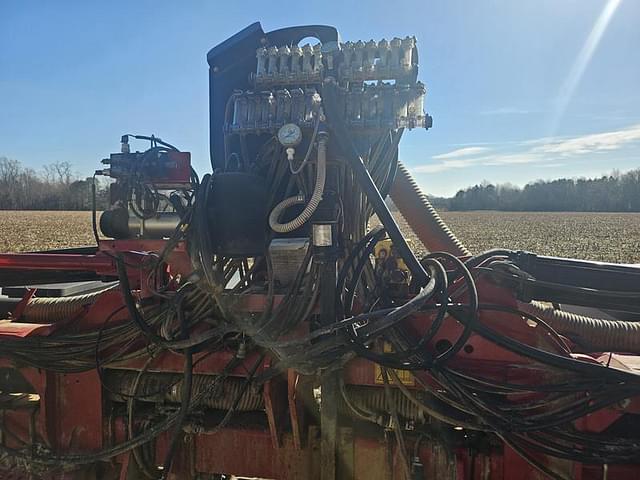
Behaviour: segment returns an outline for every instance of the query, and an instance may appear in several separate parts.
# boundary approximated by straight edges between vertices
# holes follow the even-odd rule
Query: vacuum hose
[[[109,287],[109,288],[86,294],[67,297],[33,297],[25,307],[20,319],[21,321],[29,323],[53,323],[71,318],[82,310],[87,305],[94,303],[98,297],[107,291],[116,287]]]
[[[524,312],[542,319],[560,333],[574,340],[582,346],[593,351],[614,351],[634,353],[640,353],[640,322],[630,322],[610,320],[588,317],[556,309],[543,303],[534,301],[530,303],[518,302],[518,308]],[[399,162],[398,169],[390,194],[397,207],[412,229],[428,250],[449,252],[459,256],[469,256],[470,252],[448,227],[438,214],[415,181],[406,167]]]
[[[640,323],[592,318],[556,309],[539,302],[526,303],[518,302],[518,309],[543,320],[560,333],[568,337],[592,351],[614,351],[632,353],[640,353]]]
[[[398,169],[390,191],[390,195],[398,209],[422,243],[430,252],[443,251],[459,256],[469,256],[470,252],[455,235],[441,218],[430,202],[428,198],[422,191],[411,175],[409,171],[402,163],[398,161]]]
[[[280,223],[280,218],[287,209],[295,205],[303,204],[305,200],[303,195],[286,198],[274,207],[269,217],[269,224],[272,230],[278,233],[288,233],[298,229],[308,221],[313,215],[322,199],[324,191],[326,176],[326,165],[327,139],[325,134],[321,134],[318,142],[317,153],[316,180],[313,193],[309,201],[304,209],[298,217],[286,223]]]

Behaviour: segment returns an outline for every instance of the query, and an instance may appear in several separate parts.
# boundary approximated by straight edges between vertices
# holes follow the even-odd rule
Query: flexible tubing
[[[530,303],[518,302],[518,308],[531,315],[541,318],[560,333],[569,337],[593,351],[616,351],[634,353],[640,353],[640,322],[629,322],[601,319],[576,314],[556,309],[539,302],[535,301]],[[400,212],[425,246],[432,251],[442,250],[461,256],[471,255],[469,251],[443,221],[415,181],[406,167],[399,162],[398,169],[390,194]]]
[[[529,314],[540,318],[546,322],[558,332],[574,340],[581,345],[593,351],[614,351],[632,353],[640,353],[640,323],[593,318],[557,309],[539,302],[528,303],[518,302],[518,309]]]
[[[390,191],[390,195],[399,211],[420,240],[429,251],[444,251],[459,256],[467,256],[471,253],[455,235],[441,218],[427,197],[422,191],[408,170],[402,163],[398,162],[397,172]]]
[[[318,133],[320,124],[320,115],[316,113],[317,117],[316,122],[314,128],[309,144],[307,151],[303,160],[298,168],[296,169],[293,168],[292,161],[289,161],[290,171],[292,175],[296,175],[300,173],[304,168],[308,162],[312,152],[314,143]]]
[[[290,197],[284,200],[274,207],[269,217],[269,224],[271,229],[277,233],[288,233],[298,229],[308,221],[315,212],[322,198],[324,191],[326,176],[326,138],[322,137],[318,142],[317,153],[316,180],[314,190],[310,199],[306,206],[299,216],[292,220],[286,223],[280,223],[280,218],[285,211],[292,206],[304,203],[304,197],[298,196]]]
[[[67,297],[33,297],[26,305],[20,319],[21,321],[29,323],[52,323],[70,318],[77,314],[87,305],[94,303],[98,297],[107,291],[114,289],[116,287],[109,287],[109,288],[86,294]]]

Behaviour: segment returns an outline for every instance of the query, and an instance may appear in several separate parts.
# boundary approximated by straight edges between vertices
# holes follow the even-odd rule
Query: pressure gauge
[[[282,126],[279,130],[277,136],[279,141],[283,146],[288,147],[295,147],[301,142],[302,138],[302,132],[299,126],[293,123],[289,123]]]

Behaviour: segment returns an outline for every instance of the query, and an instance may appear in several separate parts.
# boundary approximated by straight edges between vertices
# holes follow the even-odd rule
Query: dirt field
[[[29,251],[95,244],[92,233],[90,212],[29,211],[0,211],[0,251],[6,252],[15,251]]]
[[[477,211],[475,212],[443,212],[442,217],[465,245],[474,253],[501,247],[518,250],[527,250],[538,254],[621,263],[640,263],[640,214],[617,213],[533,212],[497,212]],[[401,220],[402,227],[407,228],[405,222]]]
[[[502,247],[527,250],[542,254],[624,263],[640,263],[640,214],[598,213],[532,213],[510,212],[445,212],[442,216],[465,244],[475,253],[494,247]],[[91,216],[89,212],[26,212],[0,211],[0,251],[32,251],[41,249],[94,244],[91,229]]]

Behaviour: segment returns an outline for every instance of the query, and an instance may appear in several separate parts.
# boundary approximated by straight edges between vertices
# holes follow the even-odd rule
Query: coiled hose
[[[402,215],[421,241],[429,251],[444,251],[459,256],[469,256],[470,252],[455,235],[441,218],[437,212],[411,175],[409,171],[402,163],[398,162],[397,172],[390,191],[390,196]]]
[[[326,176],[326,154],[327,150],[326,143],[326,136],[322,134],[318,142],[317,153],[316,180],[313,193],[309,201],[303,211],[294,219],[286,223],[280,223],[280,218],[287,209],[295,205],[303,204],[305,200],[303,196],[295,196],[285,199],[274,207],[269,217],[269,224],[272,230],[278,233],[288,233],[298,229],[308,221],[315,212],[322,198],[324,191]]]
[[[87,305],[94,303],[100,295],[117,287],[117,285],[94,292],[86,294],[67,297],[33,297],[27,304],[19,320],[28,323],[52,323],[71,318],[77,314]]]
[[[640,353],[640,322],[632,322],[609,320],[584,316],[556,309],[540,302],[534,301],[530,303],[518,302],[518,308],[524,312],[542,319],[560,333],[567,336],[591,351],[615,351],[633,353]],[[432,251],[442,250],[460,256],[470,255],[469,251],[443,221],[415,181],[406,167],[399,162],[397,174],[390,192],[392,198],[401,213],[426,248]]]

